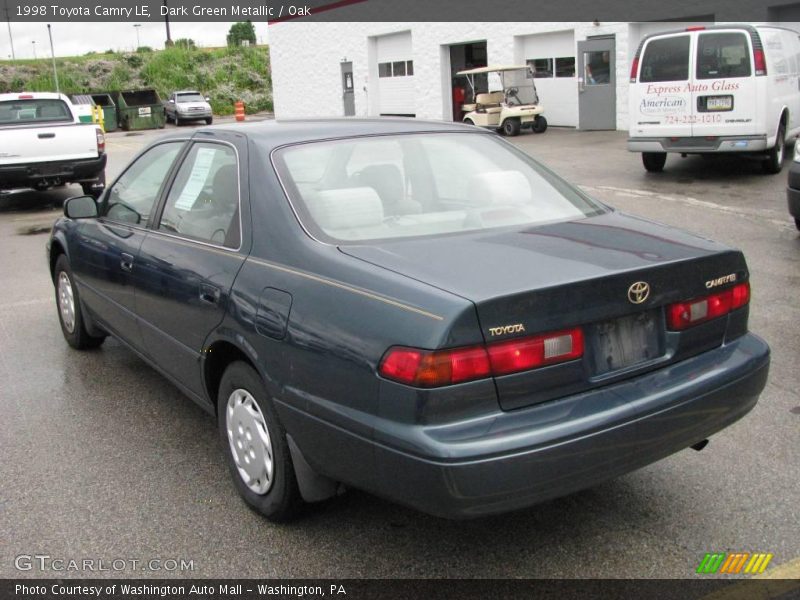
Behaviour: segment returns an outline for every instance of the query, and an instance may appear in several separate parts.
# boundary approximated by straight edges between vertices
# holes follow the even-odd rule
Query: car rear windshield
[[[68,106],[61,99],[21,99],[0,102],[0,126],[35,123],[60,122],[72,122],[73,118]]]
[[[699,36],[697,63],[697,79],[707,79],[746,77],[751,75],[750,52],[746,34],[739,32],[721,32],[719,33],[705,33]]]
[[[204,102],[205,100],[201,94],[197,93],[188,93],[184,94],[177,94],[177,100],[179,103],[198,102]]]
[[[689,76],[690,40],[688,35],[653,39],[648,42],[645,48],[641,63],[642,63],[639,81],[646,83],[651,82],[678,81],[687,81]]]
[[[297,145],[284,148],[275,153],[275,164],[297,214],[308,231],[317,238],[337,242],[349,242],[437,235],[510,226],[533,225],[580,218],[604,212],[605,208],[589,199],[515,148],[491,135],[480,133],[428,133],[354,138]]]

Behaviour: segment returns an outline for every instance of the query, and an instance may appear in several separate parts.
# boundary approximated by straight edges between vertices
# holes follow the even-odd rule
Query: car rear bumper
[[[449,518],[469,518],[515,510],[583,489],[649,464],[695,444],[735,422],[753,408],[766,383],[771,353],[767,344],[755,335],[747,334],[721,347],[639,377],[584,393],[512,411],[502,411],[462,422],[425,426],[378,420],[372,423],[373,441],[332,426],[322,427],[318,419],[294,419],[300,414],[292,410],[287,429],[298,439],[292,430],[308,432],[307,445],[332,435],[324,456],[316,453],[316,468],[325,474],[337,473],[341,480],[428,513]]]
[[[636,137],[628,138],[627,145],[630,152],[656,152],[689,153],[765,152],[768,148],[766,135],[743,135],[741,136],[720,136],[711,138],[701,137]]]
[[[105,169],[108,155],[103,154],[96,158],[80,160],[59,161],[0,166],[0,188],[12,188],[33,186],[40,182],[66,183],[95,181]]]

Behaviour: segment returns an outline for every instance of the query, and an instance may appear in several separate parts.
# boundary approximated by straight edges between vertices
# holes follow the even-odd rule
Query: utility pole
[[[12,32],[10,24],[10,17],[7,0],[4,0],[4,4],[7,23],[8,29],[9,38],[11,49],[11,58],[13,62],[15,59],[15,54],[14,49]]]
[[[169,47],[173,45],[170,32],[169,19],[168,9],[165,13],[166,36],[167,36],[165,47]],[[167,0],[163,0],[163,6],[167,8]]]
[[[47,24],[47,27],[50,44],[52,61],[56,91],[56,93],[60,93],[59,82],[57,72],[54,50],[51,28],[51,24]]]
[[[137,45],[136,47],[137,51],[140,46],[139,29],[141,26],[141,24],[134,24],[133,26],[135,29],[136,33],[136,37]]]
[[[38,59],[37,58],[36,51],[36,41],[32,39],[33,55],[34,60]]]

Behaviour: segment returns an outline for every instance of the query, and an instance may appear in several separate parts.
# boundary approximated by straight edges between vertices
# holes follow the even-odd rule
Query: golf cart
[[[522,128],[531,128],[536,133],[543,133],[547,127],[547,121],[542,114],[544,110],[540,104],[534,81],[533,70],[531,66],[487,66],[458,72],[457,76],[466,76],[471,94],[471,102],[463,104],[463,121],[468,124],[495,129],[509,136],[517,136]],[[475,76],[486,74],[488,81],[488,93],[478,93],[476,87]]]

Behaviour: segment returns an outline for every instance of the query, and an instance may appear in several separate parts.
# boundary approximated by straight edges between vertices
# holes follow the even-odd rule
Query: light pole
[[[47,24],[47,27],[50,44],[52,62],[54,74],[54,78],[56,90],[56,93],[60,93],[59,82],[57,72],[54,50],[51,28],[51,24]]]
[[[140,46],[139,29],[141,26],[141,24],[134,24],[133,26],[135,29],[136,33],[136,37],[137,45],[136,47],[137,51]]]
[[[4,5],[7,23],[10,46],[11,52],[11,61],[15,60],[15,56],[13,40],[12,32],[10,22],[9,10],[8,7],[7,0],[5,0]]]
[[[32,43],[33,51],[33,55],[35,61],[37,59],[36,52],[36,41],[34,40],[30,43]]]

